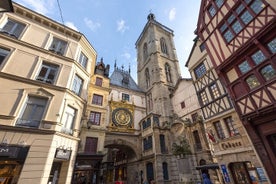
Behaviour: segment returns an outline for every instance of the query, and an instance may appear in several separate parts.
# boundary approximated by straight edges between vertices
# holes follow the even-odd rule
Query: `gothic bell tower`
[[[152,113],[161,115],[160,119],[160,123],[165,122],[170,122],[169,118],[173,113],[171,101],[170,96],[177,82],[180,77],[180,72],[179,63],[176,55],[176,51],[173,39],[173,30],[163,25],[155,20],[154,14],[150,13],[147,18],[148,20],[143,30],[136,43],[137,55],[137,64],[138,86],[146,93],[147,101],[147,114]]]

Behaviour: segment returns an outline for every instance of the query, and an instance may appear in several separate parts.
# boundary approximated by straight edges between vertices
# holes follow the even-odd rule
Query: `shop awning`
[[[209,164],[197,166],[196,167],[197,170],[210,169],[219,169],[219,165],[216,163],[211,163],[213,164]]]

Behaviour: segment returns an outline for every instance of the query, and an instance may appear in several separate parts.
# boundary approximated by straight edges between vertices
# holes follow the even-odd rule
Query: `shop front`
[[[70,150],[65,149],[61,148],[57,148],[56,151],[54,159],[50,173],[48,184],[57,184],[59,179],[60,174],[63,163],[69,161],[71,156],[72,151]]]
[[[4,144],[0,144],[0,184],[16,184],[18,181],[23,166],[27,155],[29,150],[29,147],[23,146]]]
[[[257,184],[261,183],[263,184],[268,183],[268,182],[264,174],[260,175],[260,172],[261,168],[255,168],[253,164],[250,162],[235,162],[229,164],[229,168],[231,172],[234,182],[238,184]]]
[[[77,156],[75,166],[74,172],[72,180],[72,184],[97,184],[101,182],[102,182],[103,179],[100,176],[101,167],[101,163],[103,158],[103,155],[99,154],[81,153],[80,152]]]

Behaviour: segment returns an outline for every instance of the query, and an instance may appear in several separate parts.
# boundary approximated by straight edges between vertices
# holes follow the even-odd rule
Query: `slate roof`
[[[124,88],[128,89],[142,92],[142,91],[138,86],[131,76],[129,71],[126,71],[122,69],[115,67],[114,71],[113,72],[110,77],[110,84],[118,86]]]

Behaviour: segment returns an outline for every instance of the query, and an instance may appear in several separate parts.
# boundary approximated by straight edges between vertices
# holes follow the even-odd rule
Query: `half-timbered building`
[[[210,149],[213,157],[213,161],[218,164],[216,168],[213,164],[201,165],[200,170],[204,173],[210,174],[208,173],[214,169],[222,169],[221,172],[217,170],[218,178],[214,174],[209,176],[213,182],[222,182],[223,180],[226,182],[232,181],[236,183],[237,181],[247,183],[259,180],[254,176],[257,176],[257,168],[262,169],[261,164],[257,158],[252,145],[249,140],[248,136],[242,125],[237,113],[234,108],[227,92],[220,81],[211,61],[209,56],[206,51],[204,43],[197,37],[194,41],[194,45],[189,58],[186,64],[190,71],[204,118],[204,122],[206,134],[205,134],[210,144]],[[243,177],[239,178],[242,173]],[[218,174],[224,172],[223,175]]]
[[[227,89],[230,96],[242,122],[250,137],[271,181],[276,181],[276,130],[275,121],[276,117],[275,113],[276,97],[276,67],[275,63],[276,59],[276,2],[273,0],[227,0],[203,0],[201,4],[197,28],[197,34],[205,45],[211,60],[219,77]]]

